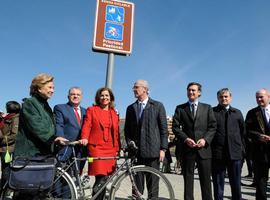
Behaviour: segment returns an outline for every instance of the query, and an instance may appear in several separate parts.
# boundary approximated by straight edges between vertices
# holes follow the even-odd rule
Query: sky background
[[[217,105],[216,93],[220,88],[227,87],[231,89],[233,94],[232,106],[239,108],[245,115],[249,109],[256,106],[255,92],[262,87],[270,89],[269,67],[270,61],[270,0],[132,0],[135,5],[135,12],[133,50],[131,56],[116,56],[112,88],[116,98],[116,105],[121,117],[125,117],[125,108],[135,100],[131,89],[135,80],[144,79],[148,81],[150,86],[150,96],[154,99],[161,101],[165,106],[168,116],[173,115],[176,105],[187,101],[186,92],[186,85],[193,80],[202,84],[202,94],[200,101],[208,103],[213,106]],[[72,86],[80,86],[84,93],[82,104],[85,108],[93,104],[96,90],[105,85],[107,62],[107,54],[91,52],[92,45],[96,4],[95,0],[0,0],[0,59],[1,85],[0,110],[5,111],[5,103],[10,100],[15,100],[21,102],[22,98],[29,96],[29,88],[32,78],[43,71],[55,76],[55,95],[48,101],[52,108],[56,104],[67,102],[67,91]]]

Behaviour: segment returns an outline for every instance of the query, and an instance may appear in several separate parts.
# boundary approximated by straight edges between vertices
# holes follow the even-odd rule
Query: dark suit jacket
[[[175,112],[173,119],[172,129],[174,134],[183,142],[188,138],[192,139],[196,142],[201,138],[205,139],[206,143],[205,147],[198,149],[191,148],[184,144],[183,149],[183,156],[186,158],[192,158],[194,154],[198,151],[199,154],[202,159],[207,159],[212,157],[210,145],[216,131],[216,120],[212,109],[210,105],[202,103],[198,103],[198,106],[195,119],[192,118],[189,102],[177,106]]]
[[[56,136],[60,136],[65,138],[71,141],[74,141],[80,139],[81,130],[81,126],[84,119],[86,113],[86,109],[82,107],[80,107],[81,112],[81,116],[80,125],[78,122],[72,105],[68,103],[64,104],[60,104],[55,106],[54,109],[54,113],[56,125]],[[71,157],[72,153],[72,148],[67,146],[61,147],[63,146],[58,146],[58,159],[61,161],[65,161]],[[77,154],[81,154],[83,148],[78,146],[75,149],[77,156],[79,155]]]
[[[217,129],[215,135],[211,144],[212,150],[212,155],[214,159],[218,159],[223,160],[221,159],[241,160],[245,150],[244,146],[245,130],[245,125],[243,117],[241,111],[237,109],[230,106],[230,107],[227,113],[227,126],[225,126],[226,121],[225,117],[226,113],[226,109],[223,106],[219,105],[213,108],[213,109],[217,123]]]
[[[248,111],[245,122],[246,124],[246,128],[248,137],[252,140],[252,143],[254,151],[252,153],[253,158],[255,161],[266,162],[270,162],[270,142],[266,143],[262,142],[259,140],[260,134],[263,134],[270,135],[270,131],[268,125],[267,127],[266,122],[261,109],[258,105],[258,107],[254,108],[249,111]]]
[[[76,116],[74,110],[73,106],[68,103],[66,104],[60,104],[55,106],[54,108],[54,112],[56,124],[56,136],[61,136],[71,141],[72,141],[76,140],[80,138],[81,126],[86,113],[86,109],[82,107],[80,107],[81,113],[81,122],[82,123],[78,124]]]
[[[165,109],[162,103],[149,98],[148,102],[143,112],[143,118],[141,124],[138,120],[138,116],[137,101],[127,107],[126,115],[125,124],[124,130],[127,143],[131,140],[135,141],[139,148],[139,153],[142,158],[158,158],[160,154],[160,149],[168,149],[168,135],[166,114]]]

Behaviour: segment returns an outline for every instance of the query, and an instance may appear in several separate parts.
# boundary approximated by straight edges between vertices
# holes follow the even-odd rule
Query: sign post
[[[94,32],[93,49],[94,51],[105,52],[109,52],[107,66],[106,87],[111,87],[112,83],[112,79],[114,60],[114,54],[126,55],[130,55],[132,51],[133,32],[134,10],[134,4],[130,2],[117,0],[97,0],[96,15]]]

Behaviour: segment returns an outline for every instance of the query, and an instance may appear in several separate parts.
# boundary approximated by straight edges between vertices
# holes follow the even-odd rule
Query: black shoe
[[[247,174],[249,175],[243,176],[246,178],[252,178],[252,174]]]
[[[256,183],[254,181],[252,184],[248,185],[250,187],[256,187]]]
[[[250,184],[246,184],[241,182],[241,186],[254,187],[256,187],[256,184],[254,182]]]

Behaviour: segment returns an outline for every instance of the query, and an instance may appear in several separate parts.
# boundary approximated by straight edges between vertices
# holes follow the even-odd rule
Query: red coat
[[[119,151],[120,146],[119,123],[119,117],[113,108],[107,111],[102,109],[98,106],[93,106],[86,109],[87,110],[82,129],[81,138],[88,140],[88,155],[92,157],[101,157],[116,156]],[[115,169],[116,161],[114,160],[96,160],[92,163],[89,163],[89,167],[88,172],[89,175],[107,175],[112,173]]]

